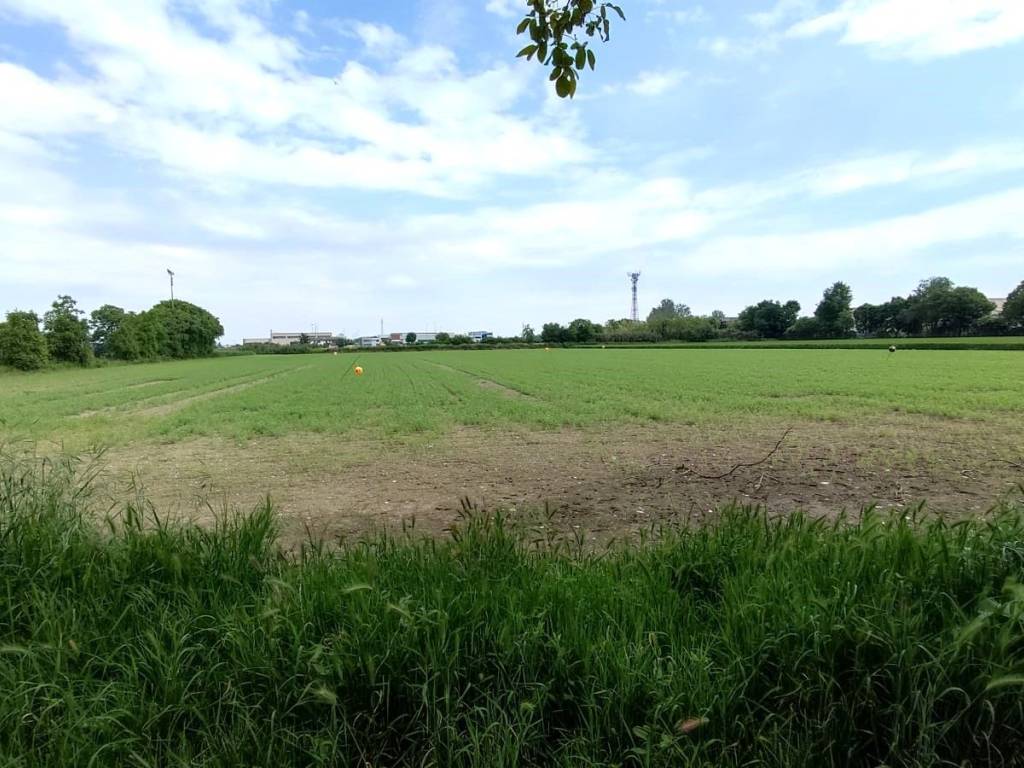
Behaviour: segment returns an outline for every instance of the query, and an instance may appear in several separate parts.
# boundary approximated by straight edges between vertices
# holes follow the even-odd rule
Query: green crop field
[[[801,508],[829,514],[870,504],[901,506],[922,501],[957,515],[982,511],[1015,487],[1024,438],[1024,355],[1007,351],[912,351],[801,349],[555,349],[234,357],[28,374],[0,373],[0,429],[6,444],[34,445],[39,452],[105,450],[108,485],[116,499],[142,484],[163,506],[186,514],[215,502],[249,505],[268,494],[280,505],[290,534],[299,538],[311,524],[331,537],[416,519],[428,532],[442,533],[450,524],[464,495],[489,506],[556,506],[565,524],[611,536],[736,499],[783,511]],[[720,479],[703,478],[761,458],[785,432],[785,443],[760,470],[743,468]]]
[[[871,350],[888,349],[891,345],[903,350],[917,349],[922,350],[965,350],[969,349],[986,350],[1024,351],[1024,337],[1011,337],[928,337],[906,338],[865,338],[809,340],[777,340],[689,342],[663,342],[647,345],[657,348],[730,349],[747,348],[751,349],[778,348],[850,349]],[[635,343],[621,345],[635,349],[639,346]]]
[[[1008,351],[773,349],[561,349],[251,356],[0,376],[0,766],[580,766],[1013,765],[1024,749],[1024,591],[1024,354]]]
[[[35,375],[0,374],[0,423],[7,439],[60,440],[69,448],[147,441],[180,441],[201,435],[235,439],[313,433],[404,439],[422,434],[441,435],[459,426],[500,429],[515,426],[540,429],[604,427],[624,422],[741,425],[748,422],[849,421],[884,418],[897,414],[1013,424],[1024,420],[1024,356],[1010,352],[909,351],[896,353],[837,350],[715,349],[556,349],[483,352],[436,352],[409,354],[255,356],[64,371]],[[358,361],[366,375],[356,378],[350,370]]]

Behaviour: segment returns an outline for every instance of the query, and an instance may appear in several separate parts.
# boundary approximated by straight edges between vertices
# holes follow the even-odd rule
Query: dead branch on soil
[[[994,462],[1006,464],[1012,468],[1020,470],[1024,470],[1024,460],[1020,461],[1013,461],[1000,458],[994,458]]]
[[[721,474],[708,475],[697,472],[693,469],[684,464],[679,465],[675,471],[682,471],[687,475],[691,475],[702,479],[711,480],[723,479],[730,476],[740,469],[750,468],[758,466],[765,463],[776,454],[789,434],[792,432],[793,428],[791,427],[786,430],[772,449],[764,457],[757,461],[751,462],[739,463],[735,465],[729,470]]]

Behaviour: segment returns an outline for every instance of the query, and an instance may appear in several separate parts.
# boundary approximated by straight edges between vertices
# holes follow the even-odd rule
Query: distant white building
[[[396,345],[405,345],[408,332],[394,332],[383,336],[377,335],[366,336],[355,339],[357,345],[363,347],[375,347],[383,344]],[[423,344],[436,342],[438,334],[437,332],[412,332],[415,336],[415,344]],[[466,334],[474,343],[480,343],[485,340],[493,337],[493,333],[489,331],[473,331]]]
[[[243,338],[242,344],[272,344],[283,346],[300,343],[304,335],[310,344],[330,345],[333,341],[334,335],[331,331],[305,332],[271,332],[269,337],[255,338]]]
[[[995,304],[995,309],[993,310],[993,314],[1001,314],[1004,308],[1006,301],[1006,297],[1000,298],[988,297],[988,300],[994,304]]]

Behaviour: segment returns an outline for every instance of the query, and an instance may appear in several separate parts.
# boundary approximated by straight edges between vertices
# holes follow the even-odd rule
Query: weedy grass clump
[[[707,527],[667,531],[643,544],[595,552],[579,546],[534,543],[515,521],[500,514],[471,513],[448,541],[381,535],[335,547],[314,542],[287,554],[275,544],[275,512],[269,501],[247,514],[224,514],[212,528],[167,522],[143,501],[107,511],[90,492],[91,467],[72,459],[42,460],[7,453],[0,463],[0,766],[568,766],[1009,765],[1020,763],[1024,742],[1024,509],[1005,504],[984,518],[950,523],[921,513],[903,516],[867,511],[858,519],[827,522],[798,513],[775,520],[754,509],[731,507]]]

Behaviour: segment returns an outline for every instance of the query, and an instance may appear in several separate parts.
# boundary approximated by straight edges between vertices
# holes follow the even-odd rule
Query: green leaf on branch
[[[540,64],[551,69],[549,81],[554,82],[557,95],[562,98],[570,98],[575,95],[579,75],[588,65],[592,72],[596,67],[596,56],[582,37],[596,37],[606,43],[610,36],[609,10],[621,20],[625,20],[625,14],[617,4],[595,0],[525,0],[527,14],[517,25],[516,34],[528,33],[532,42],[521,50],[516,57],[526,57],[528,61],[535,55]]]

